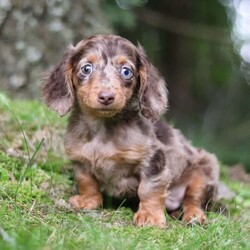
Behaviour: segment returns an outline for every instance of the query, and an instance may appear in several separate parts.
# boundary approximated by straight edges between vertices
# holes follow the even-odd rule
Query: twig
[[[32,204],[31,208],[29,210],[29,216],[33,211],[35,207],[36,201],[37,200],[34,200],[34,202]]]

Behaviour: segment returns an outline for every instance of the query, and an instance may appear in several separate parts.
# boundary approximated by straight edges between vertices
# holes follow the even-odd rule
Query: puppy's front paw
[[[101,206],[102,202],[102,197],[97,195],[90,198],[83,195],[74,195],[76,196],[72,196],[69,200],[70,205],[75,209],[79,210],[80,209],[92,210],[97,208]]]
[[[204,224],[206,221],[206,217],[203,211],[203,210],[198,207],[193,207],[189,209],[187,209],[184,213],[182,220],[184,222],[188,224]]]
[[[140,210],[136,213],[135,213],[133,221],[136,226],[141,226],[139,227],[148,226],[156,226],[161,228],[165,228],[166,226],[166,219],[165,215],[163,211],[154,212],[150,212],[145,210]]]

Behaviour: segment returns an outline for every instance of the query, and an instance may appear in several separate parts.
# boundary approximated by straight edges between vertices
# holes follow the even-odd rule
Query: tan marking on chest
[[[77,160],[83,162],[88,161],[95,167],[99,168],[107,165],[139,164],[149,153],[151,149],[152,143],[152,138],[143,135],[139,128],[131,127],[133,128],[127,128],[123,131],[119,131],[112,136],[105,134],[100,131],[92,140],[87,142],[82,139],[69,137],[71,138],[65,140],[65,144],[66,152],[71,160]]]
[[[93,167],[102,167],[99,165],[104,165],[108,162],[115,165],[130,164],[139,164],[147,155],[149,151],[149,147],[146,146],[141,143],[131,141],[130,144],[120,142],[118,146],[114,141],[101,142],[97,136],[95,139],[88,143],[82,145],[81,150],[82,157],[86,158],[88,160],[92,163]]]

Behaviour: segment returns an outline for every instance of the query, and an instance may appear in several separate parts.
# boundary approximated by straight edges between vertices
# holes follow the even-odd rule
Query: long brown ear
[[[153,121],[159,120],[161,114],[163,114],[166,110],[168,102],[167,96],[168,92],[166,88],[166,84],[164,80],[157,69],[150,63],[141,46],[139,44],[138,48],[139,60],[139,75],[140,79],[139,98],[140,105],[141,109],[141,113],[147,118]]]
[[[72,52],[74,47],[72,45],[65,54],[61,62],[55,66],[49,74],[45,78],[43,84],[43,99],[46,104],[51,108],[55,110],[60,116],[63,116],[69,112],[72,107],[74,103],[74,97],[72,79],[72,70],[68,63],[69,56]]]

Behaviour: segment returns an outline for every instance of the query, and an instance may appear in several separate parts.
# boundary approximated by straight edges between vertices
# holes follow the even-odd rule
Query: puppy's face
[[[127,40],[121,37],[113,35],[97,35],[89,38],[78,43],[75,47],[71,46],[66,53],[62,61],[49,73],[44,82],[43,87],[43,97],[48,106],[55,110],[62,116],[69,112],[74,106],[78,106],[81,112],[90,114],[91,116],[103,118],[110,117],[115,115],[125,108],[133,96],[137,101],[141,114],[147,118],[155,121],[165,111],[167,104],[167,92],[164,81],[157,70],[148,60],[141,47],[137,47]]]
[[[137,49],[133,44],[118,37],[115,39],[106,39],[98,37],[94,37],[77,44],[74,52],[69,60],[69,64],[72,69],[72,80],[76,95],[76,97],[80,107],[83,111],[95,116],[102,117],[109,117],[113,116],[122,110],[130,99],[133,93],[139,74],[137,66],[138,54]]]

